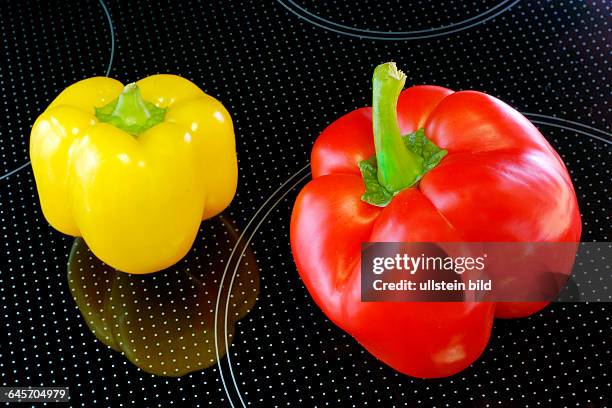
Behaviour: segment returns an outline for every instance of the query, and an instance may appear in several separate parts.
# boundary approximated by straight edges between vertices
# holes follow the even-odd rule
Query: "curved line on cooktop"
[[[105,14],[108,21],[111,38],[111,46],[110,57],[107,69],[105,76],[109,76],[111,71],[114,58],[115,50],[115,33],[114,28],[110,14],[109,10],[103,0],[98,0]]]
[[[237,275],[238,270],[242,257],[255,234],[263,223],[274,209],[284,198],[290,192],[311,175],[309,171],[286,190],[274,203],[267,212],[266,212],[250,234],[244,245],[236,263],[229,285],[228,293],[231,293],[236,275]],[[246,406],[237,384],[231,363],[231,354],[229,353],[228,336],[227,337],[228,331],[228,316],[230,296],[226,296],[225,315],[225,320],[224,329],[226,354],[229,368],[233,383],[244,408],[246,408]],[[307,166],[301,170],[309,168]],[[296,175],[300,173],[302,171],[298,171]]]
[[[607,144],[612,144],[612,140],[608,140],[602,137],[588,133],[579,129],[567,127],[563,125],[552,122],[537,120],[531,120],[532,123],[536,124],[545,125],[558,128],[578,133],[601,141]]]
[[[536,113],[522,112],[522,114],[528,117],[533,117],[532,122],[537,123],[547,124],[551,126],[560,128],[571,131],[575,131],[582,134],[602,141],[609,144],[612,143],[612,135],[611,133],[585,124],[553,116]],[[598,133],[604,136],[599,136],[589,133],[590,130]],[[541,122],[541,119],[546,119],[553,122],[553,123],[545,122]],[[554,121],[569,125],[570,127],[554,123]],[[580,127],[577,130],[576,126]],[[584,129],[581,132],[580,128]]]
[[[114,58],[115,48],[115,34],[114,29],[109,11],[106,5],[103,0],[98,0],[101,6],[108,21],[110,31],[111,41],[111,48],[110,57],[107,68],[105,76],[109,76],[111,71]],[[0,177],[0,181],[20,171],[29,166],[31,162],[27,160],[27,162],[23,164],[17,168],[6,173]]]
[[[259,208],[255,213],[239,237],[226,262],[226,266],[222,275],[215,307],[215,322],[214,333],[216,357],[218,362],[219,370],[220,375],[224,389],[232,407],[234,407],[223,373],[221,357],[219,351],[218,333],[219,307],[223,290],[223,284],[229,268],[230,264],[238,246],[251,225],[266,206],[274,197],[278,193],[301,172],[309,168],[310,164],[307,164],[295,173],[277,188]],[[241,402],[244,403],[238,389],[230,366],[234,385],[240,397]],[[227,340],[227,313],[225,319],[225,336]],[[293,186],[282,195],[281,200],[293,187]],[[265,214],[263,220],[269,214],[270,210]],[[277,202],[271,207],[273,208],[279,203]],[[229,293],[228,291],[227,302],[229,302]],[[252,235],[248,240],[252,239]],[[238,269],[235,269],[235,274]]]
[[[7,178],[13,174],[14,174],[22,170],[30,165],[30,161],[29,161],[15,169],[8,172],[1,176],[0,175],[0,180]]]
[[[340,34],[361,38],[379,40],[404,40],[433,38],[461,31],[483,23],[501,14],[517,4],[521,0],[504,0],[493,7],[477,15],[458,22],[443,26],[421,30],[405,31],[380,31],[364,29],[352,27],[337,23],[319,16],[302,7],[293,0],[277,0],[277,2],[299,18],[303,19],[318,27]]]

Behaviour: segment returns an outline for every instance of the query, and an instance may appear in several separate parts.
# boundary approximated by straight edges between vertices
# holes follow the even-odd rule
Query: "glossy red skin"
[[[416,377],[429,378],[450,376],[468,367],[484,350],[489,338],[494,317],[519,317],[529,315],[544,307],[547,303],[389,302],[361,302],[360,281],[360,251],[362,242],[539,242],[580,241],[581,223],[575,194],[568,172],[557,154],[534,126],[518,112],[496,98],[474,91],[455,92],[437,86],[416,86],[403,91],[398,102],[398,119],[403,135],[424,126],[426,135],[438,146],[447,150],[448,154],[438,166],[424,176],[417,187],[403,190],[383,209],[360,201],[364,188],[357,162],[374,155],[371,108],[362,108],[347,114],[330,125],[318,138],[312,150],[311,165],[313,178],[299,194],[293,210],[291,222],[291,247],[301,278],[317,304],[332,321],[350,334],[375,356],[398,371]]]

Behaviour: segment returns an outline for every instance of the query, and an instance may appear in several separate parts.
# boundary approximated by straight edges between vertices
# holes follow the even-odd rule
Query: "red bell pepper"
[[[392,62],[376,67],[373,78],[373,108],[362,108],[345,115],[327,127],[315,142],[311,157],[312,180],[301,191],[294,206],[291,222],[291,246],[297,267],[303,281],[317,304],[333,322],[351,335],[376,357],[402,373],[424,378],[449,376],[466,368],[483,352],[489,339],[494,317],[521,317],[541,309],[547,303],[441,302],[362,302],[360,287],[360,250],[363,242],[578,242],[580,237],[581,222],[575,193],[567,170],[558,155],[536,128],[520,113],[494,97],[475,91],[454,91],[436,86],[415,86],[402,91],[406,77]]]

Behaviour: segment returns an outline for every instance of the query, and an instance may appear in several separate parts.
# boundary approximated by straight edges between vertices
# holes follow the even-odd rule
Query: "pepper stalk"
[[[123,92],[113,101],[102,107],[95,109],[96,117],[102,122],[108,123],[117,127],[135,136],[137,136],[157,124],[163,122],[166,109],[155,106],[154,104],[144,100],[136,83],[130,83],[124,87]]]
[[[423,171],[423,159],[409,150],[403,142],[397,119],[397,102],[406,80],[406,76],[402,71],[398,70],[394,62],[389,62],[380,65],[375,68],[373,76],[373,128],[377,166],[377,175],[379,183],[388,191],[394,193],[413,185]]]

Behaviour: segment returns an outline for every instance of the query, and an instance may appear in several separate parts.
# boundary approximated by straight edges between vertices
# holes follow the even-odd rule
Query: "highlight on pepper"
[[[44,217],[54,228],[65,234],[82,237],[95,255],[110,266],[125,272],[142,274],[158,271],[174,264],[187,253],[194,241],[201,221],[220,213],[229,205],[236,191],[238,170],[233,126],[230,114],[218,100],[208,95],[187,79],[173,75],[162,74],[148,77],[126,86],[111,78],[95,77],[83,80],[65,88],[37,119],[32,129],[30,143],[30,157]]]
[[[567,242],[580,242],[581,220],[575,193],[570,177],[560,157],[532,123],[517,111],[494,97],[475,91],[453,91],[439,86],[421,85],[402,90],[407,77],[392,62],[376,66],[373,77],[373,106],[350,112],[329,125],[316,140],[311,153],[312,179],[299,193],[293,208],[290,231],[291,248],[298,271],[311,296],[329,319],[352,336],[373,355],[399,372],[419,378],[446,377],[462,371],[475,361],[485,349],[491,333],[494,318],[515,318],[533,314],[547,305],[547,301],[505,302],[371,302],[361,301],[361,250],[364,243]],[[510,282],[521,277],[515,268],[499,265],[495,271],[498,280]],[[530,267],[538,268],[540,264],[534,261]]]

